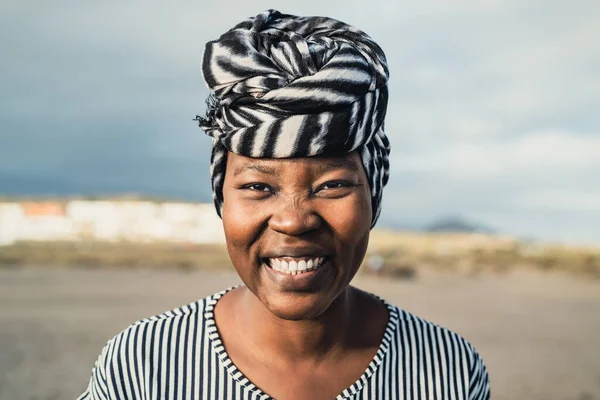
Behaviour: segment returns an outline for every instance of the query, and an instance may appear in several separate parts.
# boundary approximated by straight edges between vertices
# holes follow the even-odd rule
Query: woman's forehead
[[[322,174],[334,170],[349,170],[355,172],[359,172],[362,168],[361,160],[357,152],[354,152],[336,156],[318,156],[276,159],[272,158],[251,158],[232,153],[228,153],[227,170],[235,176],[239,175],[247,171],[256,171],[262,173],[275,175],[287,169],[309,169],[319,174]]]

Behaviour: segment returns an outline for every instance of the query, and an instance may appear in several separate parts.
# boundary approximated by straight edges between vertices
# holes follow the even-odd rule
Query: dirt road
[[[503,277],[483,277],[467,278],[432,274],[413,281],[397,281],[360,276],[355,282],[357,286],[377,294],[400,307],[455,330],[470,340],[483,356],[492,380],[493,399],[600,400],[600,282],[587,282],[557,275],[515,274]],[[118,270],[89,270],[27,268],[0,270],[0,400],[74,399],[86,386],[92,365],[105,342],[113,335],[133,321],[187,303],[238,282],[234,273]]]

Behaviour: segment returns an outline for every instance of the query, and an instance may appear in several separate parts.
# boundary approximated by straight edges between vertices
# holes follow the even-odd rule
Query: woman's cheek
[[[260,225],[258,222],[261,217],[261,208],[264,213],[264,208],[259,207],[258,202],[238,197],[232,196],[224,202],[222,215],[224,227],[227,238],[238,246],[242,245],[249,241],[253,236],[253,230],[255,226]]]
[[[351,196],[340,200],[328,203],[322,209],[322,214],[324,218],[337,234],[344,237],[353,237],[363,228],[370,231],[371,215],[371,208],[370,201],[362,196]]]

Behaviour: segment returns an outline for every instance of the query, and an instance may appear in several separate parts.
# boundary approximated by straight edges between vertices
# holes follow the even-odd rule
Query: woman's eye
[[[262,192],[267,192],[271,191],[270,187],[268,185],[259,183],[256,183],[252,184],[244,186],[245,189],[248,189],[253,191]]]
[[[332,182],[328,182],[321,186],[321,190],[328,190],[342,188],[351,186],[352,185],[348,182],[340,181],[330,181]]]

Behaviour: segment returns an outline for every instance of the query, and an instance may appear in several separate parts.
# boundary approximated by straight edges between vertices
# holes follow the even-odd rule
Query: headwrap
[[[342,155],[358,150],[369,181],[372,199],[372,227],[376,222],[381,210],[382,189],[388,181],[390,144],[383,130],[388,98],[387,83],[389,74],[386,59],[382,49],[365,33],[340,21],[324,17],[298,17],[269,10],[238,24],[219,38],[206,44],[202,66],[204,79],[213,93],[208,99],[206,116],[196,118],[206,134],[213,138],[211,161],[211,175],[214,203],[220,216],[223,202],[223,185],[228,151],[248,157],[263,158],[279,158]]]

